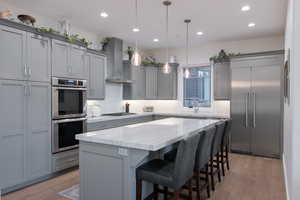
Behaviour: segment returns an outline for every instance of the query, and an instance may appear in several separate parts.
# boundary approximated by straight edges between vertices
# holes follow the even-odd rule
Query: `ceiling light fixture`
[[[204,34],[204,33],[200,31],[196,33],[196,34],[200,36]]]
[[[141,55],[140,55],[138,50],[138,46],[137,35],[135,38],[135,49],[131,60],[131,64],[134,66],[140,66],[141,64]],[[135,18],[136,22],[135,27],[133,30],[134,32],[138,32],[140,31],[138,27],[138,4],[137,0],[135,0]]]
[[[248,24],[248,27],[252,28],[256,26],[256,24],[252,22]]]
[[[184,76],[185,78],[189,78],[190,74],[190,70],[188,69],[189,61],[189,23],[191,23],[191,20],[190,19],[186,19],[185,21],[184,19],[184,23],[186,23],[186,68],[184,70]]]
[[[102,18],[107,18],[109,15],[105,12],[101,12],[100,15]]]
[[[248,5],[246,5],[242,7],[241,10],[241,11],[246,12],[250,10],[252,8]]]
[[[154,40],[153,38],[153,42],[159,42],[159,39],[155,38]]]
[[[166,6],[166,39],[167,43],[166,52],[166,62],[164,66],[163,67],[163,72],[165,73],[169,73],[171,72],[171,68],[169,62],[169,6],[172,4],[171,1],[166,0],[166,1],[163,2],[163,5]]]

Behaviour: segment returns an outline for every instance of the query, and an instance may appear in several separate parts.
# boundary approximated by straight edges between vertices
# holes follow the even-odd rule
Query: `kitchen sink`
[[[122,116],[133,115],[136,113],[130,113],[123,112],[119,113],[114,113],[102,114],[102,116]]]

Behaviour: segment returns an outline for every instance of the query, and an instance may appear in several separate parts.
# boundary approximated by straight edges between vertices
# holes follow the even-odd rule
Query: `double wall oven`
[[[52,153],[57,153],[68,150],[78,148],[78,142],[75,138],[76,134],[80,134],[86,132],[87,108],[86,102],[87,100],[87,80],[82,80],[66,79],[53,77],[52,80]]]

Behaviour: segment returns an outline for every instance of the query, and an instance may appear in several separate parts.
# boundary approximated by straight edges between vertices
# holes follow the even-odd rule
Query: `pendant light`
[[[133,55],[131,60],[131,64],[134,66],[140,66],[141,64],[141,55],[139,54],[138,47],[137,37],[135,37],[135,47]],[[133,32],[136,33],[140,31],[140,29],[138,27],[138,3],[137,1],[139,0],[135,0],[135,19],[136,21],[134,29],[133,27]]]
[[[169,73],[171,72],[171,68],[169,64],[169,9],[168,11],[170,4],[171,6],[171,1],[167,1],[169,0],[163,2],[163,5],[166,6],[166,38],[167,42],[166,53],[166,62],[163,67],[163,72],[165,73]]]
[[[186,23],[186,68],[184,70],[184,76],[185,78],[189,78],[190,74],[190,71],[188,67],[189,63],[189,23],[191,23],[191,20],[190,19],[186,19],[185,21],[184,19],[184,23]]]

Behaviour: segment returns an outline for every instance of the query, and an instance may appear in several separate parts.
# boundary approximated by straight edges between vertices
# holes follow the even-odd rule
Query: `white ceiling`
[[[287,0],[172,0],[172,4],[170,8],[170,46],[176,47],[185,45],[185,28],[184,19],[189,18],[193,21],[190,25],[192,45],[200,45],[209,41],[218,41],[244,39],[273,35],[283,34],[285,25],[286,8]],[[156,48],[165,46],[165,7],[162,6],[162,0],[138,0],[139,4],[140,28],[142,32],[136,33],[131,32],[134,25],[134,0],[24,0],[2,0],[23,9],[44,15],[52,18],[56,20],[64,18],[68,18],[74,26],[106,36],[113,36],[121,38],[129,42],[133,42],[136,35],[138,37],[140,45],[145,48]],[[241,11],[241,7],[246,4],[251,5],[251,10],[245,13]],[[108,18],[104,19],[100,17],[100,11],[105,11],[109,14]],[[251,29],[247,26],[249,22],[256,22],[256,27]],[[196,36],[197,31],[205,32],[203,36]],[[159,38],[160,42],[156,43],[152,42],[154,38]]]

